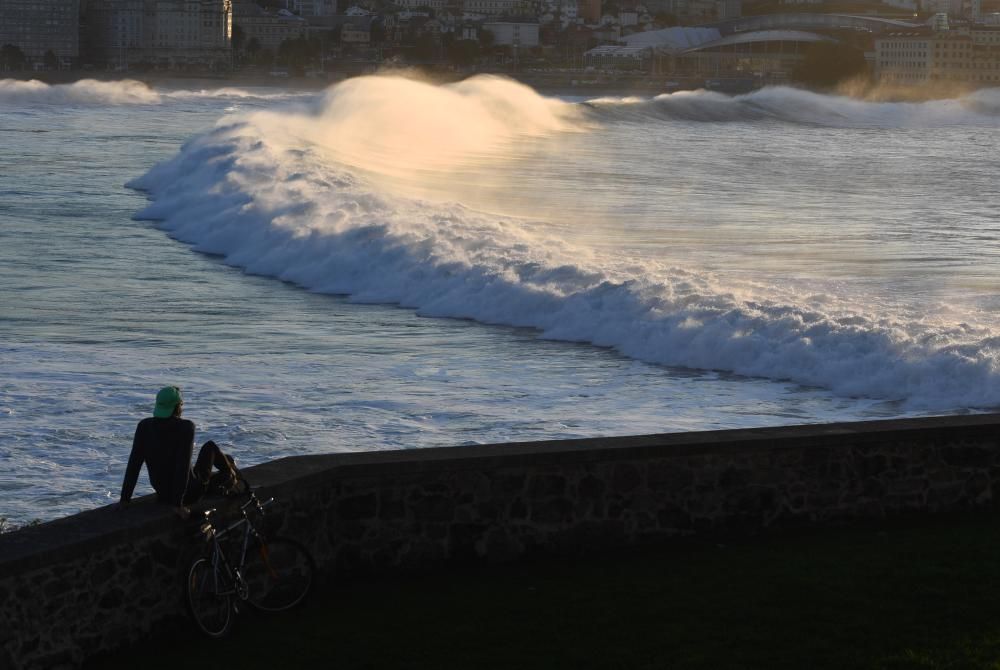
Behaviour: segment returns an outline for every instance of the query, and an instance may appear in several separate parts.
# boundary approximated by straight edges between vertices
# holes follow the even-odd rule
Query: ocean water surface
[[[286,455],[817,422],[994,409],[1000,404],[998,297],[1000,286],[1000,89],[926,103],[876,103],[777,88],[733,98],[707,92],[570,102],[494,77],[441,87],[393,77],[368,77],[312,93],[263,88],[198,90],[120,82],[59,85],[0,80],[0,515],[15,523],[50,518],[116,501],[135,423],[150,412],[157,388],[179,384],[201,440],[214,439],[247,464]]]

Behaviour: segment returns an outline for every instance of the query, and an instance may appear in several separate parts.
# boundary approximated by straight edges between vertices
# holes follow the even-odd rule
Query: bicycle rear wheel
[[[219,576],[208,558],[199,558],[193,562],[189,571],[187,586],[188,605],[195,622],[204,633],[214,638],[224,637],[231,629],[233,611],[230,594],[220,594]]]
[[[267,611],[279,611],[288,609],[303,601],[312,587],[315,570],[313,559],[305,548],[298,542],[285,538],[276,538],[253,545],[248,549],[243,573],[248,589],[248,602],[257,609]]]

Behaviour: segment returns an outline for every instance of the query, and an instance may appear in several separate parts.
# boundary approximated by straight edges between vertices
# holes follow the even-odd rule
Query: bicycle
[[[297,541],[281,537],[267,539],[251,517],[252,512],[262,518],[265,507],[273,503],[273,498],[261,502],[246,480],[241,478],[241,484],[248,494],[248,500],[240,506],[240,519],[220,529],[214,519],[217,509],[205,510],[205,522],[201,525],[199,533],[209,545],[209,553],[194,560],[188,572],[186,589],[189,609],[198,627],[213,639],[225,636],[233,626],[233,614],[238,612],[238,603],[245,602],[259,610],[270,612],[286,610],[302,602],[310,590],[314,581],[315,565],[310,553]],[[226,545],[233,545],[240,527],[243,531],[238,555],[226,550]]]

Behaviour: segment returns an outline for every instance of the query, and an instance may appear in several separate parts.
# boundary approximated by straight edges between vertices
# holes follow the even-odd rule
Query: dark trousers
[[[196,502],[215,486],[222,486],[230,482],[231,474],[232,459],[223,453],[214,441],[209,440],[201,447],[190,474],[183,501],[185,505]],[[217,469],[215,473],[211,472],[213,468]]]

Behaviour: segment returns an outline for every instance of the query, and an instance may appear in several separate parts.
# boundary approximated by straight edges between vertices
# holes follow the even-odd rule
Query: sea
[[[0,526],[50,519],[116,502],[136,423],[150,413],[159,387],[179,385],[201,441],[213,439],[245,465],[292,455],[815,423],[996,410],[1000,403],[1000,88],[922,102],[887,102],[777,87],[733,97],[704,90],[640,97],[550,95],[504,78],[482,76],[444,85],[390,74],[350,79],[323,90],[84,81],[66,85],[0,79]],[[143,474],[137,493],[151,491]]]

